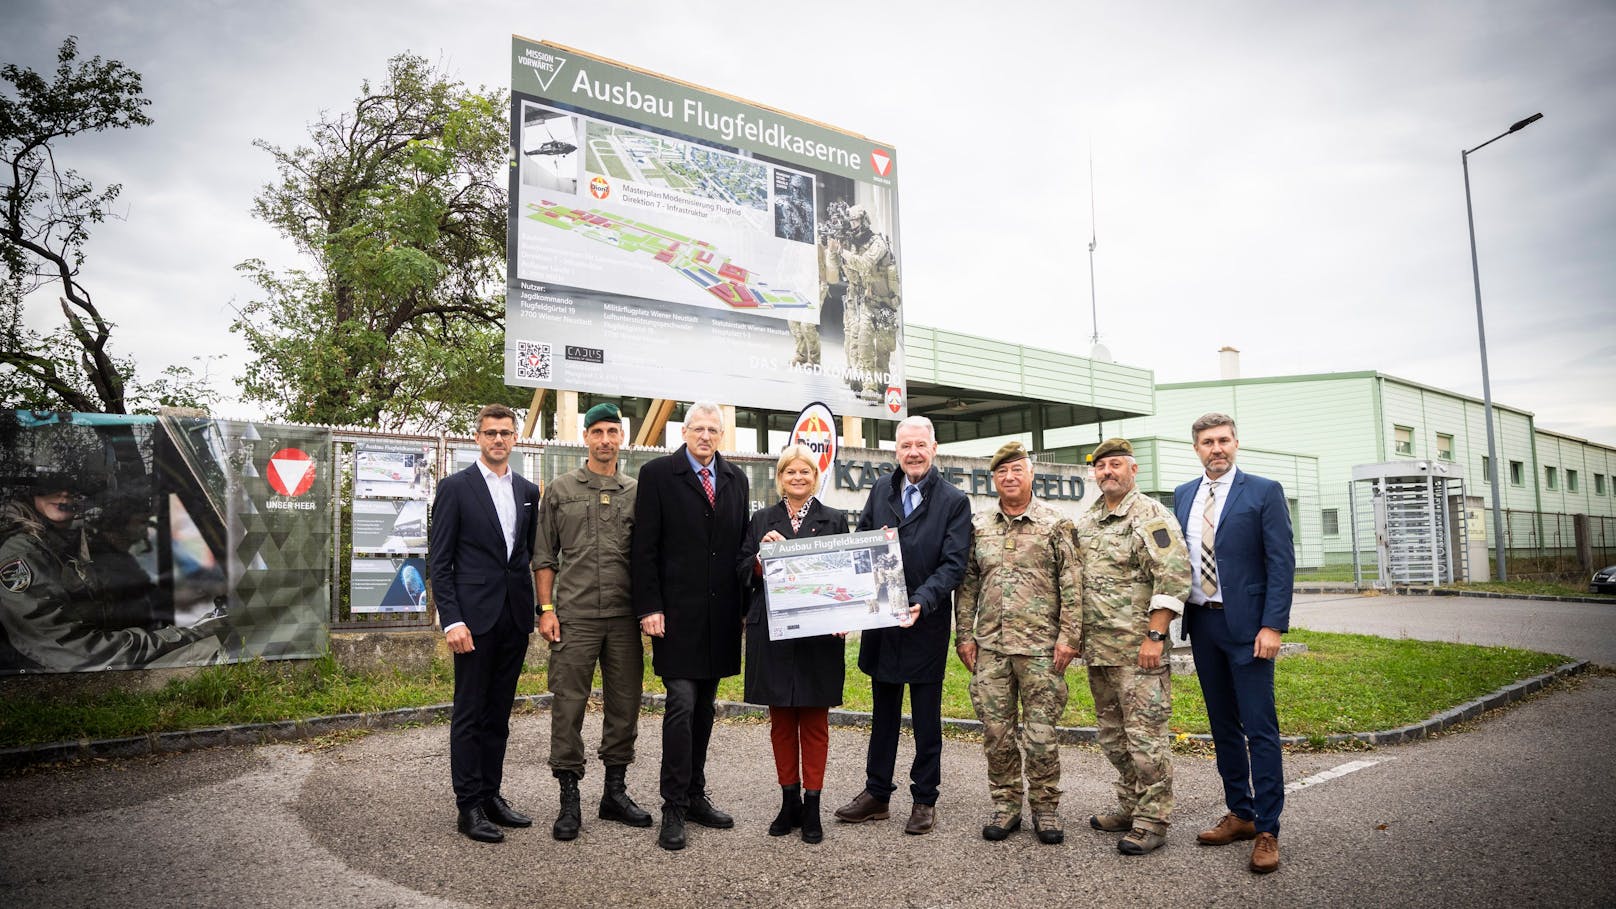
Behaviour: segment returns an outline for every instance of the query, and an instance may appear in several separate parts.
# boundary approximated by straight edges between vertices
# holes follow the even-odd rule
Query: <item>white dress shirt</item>
[[[1231,466],[1230,470],[1214,481],[1204,475],[1191,508],[1185,529],[1186,545],[1191,556],[1192,583],[1188,603],[1202,604],[1210,600],[1219,602],[1223,600],[1221,585],[1210,598],[1201,588],[1201,544],[1206,504],[1209,495],[1215,491],[1212,517],[1215,528],[1221,525],[1221,513],[1239,467]]]
[[[514,473],[508,466],[503,475],[496,474],[479,458],[477,462],[493,501],[505,539],[507,559],[513,554],[516,535],[516,504],[514,490]]]
[[[516,534],[516,505],[514,489],[514,471],[508,466],[503,476],[496,474],[479,458],[476,462],[491,495],[505,540],[507,561],[513,553]],[[445,634],[457,627],[463,627],[465,622],[455,622],[443,629]]]

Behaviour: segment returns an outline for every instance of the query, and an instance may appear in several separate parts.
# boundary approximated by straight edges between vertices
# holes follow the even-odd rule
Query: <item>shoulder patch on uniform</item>
[[[1171,547],[1171,536],[1165,520],[1158,518],[1147,523],[1144,528],[1150,539],[1157,549],[1165,550]]]
[[[27,563],[20,558],[0,566],[0,586],[4,586],[8,590],[15,593],[23,592],[30,587],[33,577],[33,572]]]

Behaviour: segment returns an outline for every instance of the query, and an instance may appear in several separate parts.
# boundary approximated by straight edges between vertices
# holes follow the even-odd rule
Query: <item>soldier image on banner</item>
[[[1002,445],[989,462],[999,497],[998,506],[973,515],[973,541],[964,579],[956,600],[956,651],[971,675],[969,691],[983,729],[993,815],[981,832],[986,840],[1002,840],[1021,827],[1023,768],[1036,837],[1045,845],[1062,843],[1065,834],[1059,814],[1060,766],[1056,729],[1069,697],[1064,672],[1080,650],[1081,575],[1073,542],[1073,522],[1032,495],[1034,473],[1030,457],[1018,441]]]
[[[130,550],[149,544],[147,522],[151,513],[126,498],[99,509],[93,526],[84,515],[88,479],[43,472],[29,485],[14,481],[0,511],[0,670],[60,672],[169,665],[190,665],[215,660],[228,626],[220,613],[212,613],[186,628],[158,619],[151,595],[156,586]]]
[[[890,358],[896,347],[901,318],[899,286],[896,261],[888,236],[873,229],[868,209],[856,204],[847,210],[844,237],[839,246],[837,264],[847,283],[844,299],[844,321],[854,326],[849,342],[850,385],[866,400],[882,401],[890,372]]]
[[[1118,812],[1092,815],[1089,823],[1097,830],[1127,833],[1117,845],[1124,855],[1143,855],[1164,846],[1173,803],[1170,719],[1172,705],[1168,631],[1171,620],[1182,613],[1189,590],[1190,569],[1185,545],[1174,514],[1156,500],[1137,491],[1138,466],[1129,441],[1109,438],[1092,452],[1092,471],[1102,494],[1075,522],[1083,585],[1083,651],[1096,708],[1099,744],[1120,775],[1115,784]]]

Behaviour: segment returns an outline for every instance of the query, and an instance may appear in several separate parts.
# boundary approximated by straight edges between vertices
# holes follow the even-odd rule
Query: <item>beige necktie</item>
[[[1216,529],[1214,518],[1215,494],[1215,484],[1209,481],[1207,485],[1208,490],[1206,502],[1203,511],[1203,525],[1200,544],[1201,578],[1200,583],[1202,592],[1209,598],[1218,591],[1217,571],[1214,554],[1214,544]]]

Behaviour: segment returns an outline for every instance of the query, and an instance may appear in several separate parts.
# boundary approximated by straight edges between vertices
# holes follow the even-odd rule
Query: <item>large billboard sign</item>
[[[748,407],[793,411],[820,400],[841,415],[898,420],[907,414],[903,362],[896,153],[891,145],[553,44],[513,37],[512,152],[505,356],[506,384],[678,400],[708,399]]]
[[[0,675],[187,666],[251,659],[310,658],[327,649],[332,535],[331,440],[326,431],[213,419],[0,411]]]

